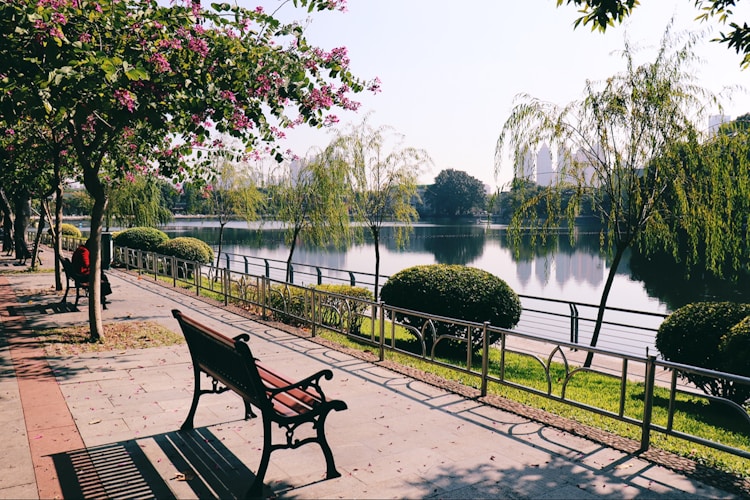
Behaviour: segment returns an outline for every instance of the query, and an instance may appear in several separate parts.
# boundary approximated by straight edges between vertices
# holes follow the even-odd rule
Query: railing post
[[[173,280],[173,287],[177,287],[177,278],[178,274],[177,263],[177,257],[175,256],[171,256],[170,261],[171,259],[171,269]]]
[[[656,357],[652,355],[647,355],[645,374],[644,401],[644,412],[642,424],[642,432],[639,452],[643,452],[649,449],[650,443],[650,430],[652,418],[654,394],[655,382],[655,363]]]
[[[225,253],[225,258],[226,266],[225,264],[226,269],[229,269],[230,267],[230,257],[228,253]]]
[[[196,295],[200,297],[200,291],[202,284],[202,271],[201,266],[198,262],[194,262],[194,277],[196,289]]]
[[[265,321],[267,318],[267,305],[266,307],[267,301],[266,299],[267,295],[267,284],[268,278],[260,277],[260,290],[261,312],[261,316]]]
[[[311,292],[311,302],[312,312],[311,310],[312,318],[312,324],[311,333],[312,337],[315,337],[317,333],[317,317],[318,317],[316,309],[316,291],[314,288],[310,288]]]
[[[380,301],[377,306],[380,320],[379,335],[379,360],[382,361],[384,360],[384,355],[385,325],[384,302]]]
[[[292,263],[288,264],[289,283],[294,284],[294,269]]]
[[[481,396],[484,397],[487,395],[487,388],[488,382],[487,382],[489,366],[489,346],[488,331],[489,322],[485,321],[483,325],[483,336],[482,340],[483,344],[482,351],[482,365],[481,388]]]
[[[244,273],[247,275],[249,275],[249,265],[248,258],[247,256],[243,256],[244,262]]]
[[[223,287],[224,301],[224,305],[228,307],[229,301],[229,296],[231,292],[230,286],[231,278],[230,274],[231,272],[228,267],[223,270],[222,275]]]
[[[265,276],[266,278],[270,278],[270,267],[269,263],[267,259],[264,259],[265,267]]]
[[[316,267],[317,277],[317,283],[318,285],[322,285],[322,273],[319,267]]]
[[[571,319],[570,342],[576,344],[578,343],[579,323],[579,315],[578,310],[576,304],[571,303],[569,304],[571,315]]]

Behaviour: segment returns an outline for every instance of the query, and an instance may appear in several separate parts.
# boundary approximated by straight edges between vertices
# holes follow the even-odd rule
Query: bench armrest
[[[234,342],[238,341],[249,342],[250,338],[248,334],[247,333],[243,333],[233,337]]]
[[[274,395],[290,391],[296,389],[307,390],[311,388],[315,390],[322,402],[327,402],[324,392],[320,386],[320,379],[323,378],[330,381],[333,377],[333,372],[329,369],[324,369],[299,381],[284,387],[274,388],[269,388],[267,392],[268,392],[272,398]]]

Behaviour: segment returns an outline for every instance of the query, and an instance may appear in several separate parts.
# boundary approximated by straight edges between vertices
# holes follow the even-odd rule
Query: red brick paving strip
[[[26,325],[24,316],[11,316],[11,306],[18,306],[18,300],[7,279],[0,275],[0,318],[3,332],[6,336],[16,375],[27,431],[39,498],[62,498],[62,491],[51,455],[83,448],[83,441],[52,371],[47,362],[44,350],[39,344],[35,335]]]

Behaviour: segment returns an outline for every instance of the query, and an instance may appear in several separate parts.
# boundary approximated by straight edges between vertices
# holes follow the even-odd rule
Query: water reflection
[[[599,302],[610,262],[600,251],[598,232],[576,234],[572,245],[567,235],[555,236],[533,243],[527,239],[516,252],[511,250],[504,227],[473,224],[456,225],[420,223],[416,225],[407,245],[399,249],[392,227],[383,227],[381,250],[381,274],[390,275],[413,265],[438,263],[468,265],[484,269],[502,278],[520,294],[595,304]],[[620,264],[609,301],[610,306],[664,313],[690,302],[709,299],[744,300],[750,296],[750,287],[739,284],[696,278],[687,281],[679,270],[666,267],[664,263],[640,259],[632,261],[628,252]],[[224,250],[231,253],[286,261],[289,250],[284,243],[283,232],[277,225],[249,229],[245,223],[232,223],[225,229]],[[343,269],[364,273],[374,273],[374,245],[366,238],[363,243],[353,244],[345,249],[312,247],[303,243],[298,244],[293,261],[308,265]],[[192,221],[165,228],[167,234],[195,236],[213,245],[218,244],[218,229],[213,222]]]

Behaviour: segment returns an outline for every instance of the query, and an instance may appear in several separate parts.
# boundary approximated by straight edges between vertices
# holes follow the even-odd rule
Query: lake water
[[[610,265],[607,257],[599,250],[599,235],[595,232],[582,232],[576,236],[575,246],[569,245],[568,235],[561,235],[556,242],[536,246],[524,245],[517,254],[508,245],[505,226],[478,224],[446,224],[422,222],[414,225],[414,230],[405,248],[397,247],[392,227],[384,227],[381,245],[381,275],[391,275],[407,267],[424,264],[459,264],[481,268],[502,278],[519,294],[569,301],[598,304]],[[665,313],[682,305],[674,295],[684,296],[685,282],[675,283],[670,290],[661,290],[658,282],[674,279],[673,273],[660,280],[657,271],[650,283],[634,278],[628,253],[620,264],[608,302],[609,306],[650,312]],[[286,261],[289,249],[283,242],[283,233],[278,224],[248,227],[246,222],[230,222],[225,229],[223,252]],[[292,259],[296,263],[374,274],[375,251],[373,242],[366,240],[343,249],[317,248],[300,243]],[[195,236],[214,246],[218,244],[218,226],[216,221],[181,219],[163,228],[170,235]],[[695,296],[682,299],[711,298],[716,294],[711,290],[703,289]],[[746,292],[734,289],[733,294],[741,296]],[[728,284],[717,287],[726,293]]]

